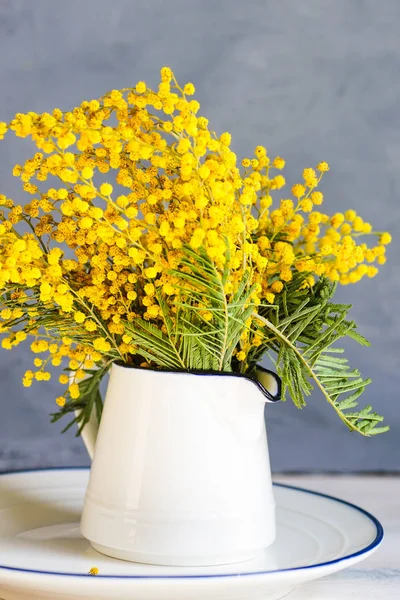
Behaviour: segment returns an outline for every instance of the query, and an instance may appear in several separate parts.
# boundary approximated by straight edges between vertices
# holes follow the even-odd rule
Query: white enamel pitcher
[[[83,438],[93,460],[81,523],[81,532],[99,552],[116,558],[143,563],[174,566],[198,566],[224,564],[244,561],[254,557],[273,542],[275,537],[275,512],[263,405],[280,399],[280,380],[276,374],[259,367],[254,378],[239,374],[171,372],[127,367],[113,363],[100,425],[92,418],[83,431]]]

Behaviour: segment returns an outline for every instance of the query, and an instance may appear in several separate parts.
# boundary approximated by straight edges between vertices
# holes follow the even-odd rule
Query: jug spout
[[[252,375],[251,379],[258,387],[264,397],[264,401],[269,403],[278,402],[281,398],[282,385],[280,377],[274,372],[261,366],[257,365]]]

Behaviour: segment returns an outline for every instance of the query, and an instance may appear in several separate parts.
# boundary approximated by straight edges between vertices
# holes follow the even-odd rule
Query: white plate
[[[94,551],[79,532],[79,522],[89,470],[80,468],[31,471],[0,475],[0,597],[4,600],[53,600],[58,599],[109,600],[275,600],[284,596],[298,584],[330,574],[350,566],[370,555],[382,541],[383,528],[374,517],[356,506],[329,496],[297,488],[276,484],[274,490],[277,506],[277,541],[257,559],[244,563],[221,567],[183,568],[158,567],[135,564],[108,558]],[[92,567],[100,569],[97,576],[87,575]]]

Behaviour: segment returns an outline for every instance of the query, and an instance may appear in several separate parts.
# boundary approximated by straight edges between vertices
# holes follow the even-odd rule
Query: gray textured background
[[[355,363],[374,380],[363,397],[386,415],[392,431],[371,441],[346,431],[318,393],[312,397],[306,410],[299,411],[288,403],[268,407],[269,435],[274,470],[399,470],[400,462],[399,356],[399,274],[400,106],[400,2],[396,0],[201,0],[69,0],[65,2],[46,0],[0,0],[0,120],[9,120],[16,111],[68,109],[83,100],[98,96],[108,89],[132,85],[140,78],[155,83],[160,66],[169,64],[182,82],[193,80],[204,113],[218,132],[227,130],[233,133],[234,148],[242,157],[260,142],[287,159],[286,176],[293,183],[305,167],[326,159],[333,167],[323,183],[327,211],[355,208],[380,231],[388,229],[397,236],[388,253],[390,260],[377,278],[341,289],[340,298],[355,305],[353,312],[362,332],[372,341],[372,348],[348,347]],[[72,436],[59,437],[60,426],[50,426],[47,414],[54,408],[53,399],[58,394],[56,382],[24,389],[19,378],[32,361],[28,347],[10,352],[0,350],[0,470],[38,466],[86,464],[87,460],[82,444]],[[19,188],[10,171],[30,144],[9,139],[0,143],[0,191],[18,199]]]

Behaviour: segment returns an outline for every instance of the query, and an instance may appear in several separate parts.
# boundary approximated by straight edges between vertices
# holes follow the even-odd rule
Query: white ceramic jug
[[[81,531],[96,550],[113,557],[136,562],[163,565],[195,566],[240,562],[250,559],[272,543],[275,537],[275,513],[264,414],[264,402],[279,400],[280,394],[280,380],[273,372],[257,368],[257,379],[238,374],[170,372],[126,367],[113,364],[98,434],[94,417],[84,430],[84,438],[93,460],[81,524]]]

